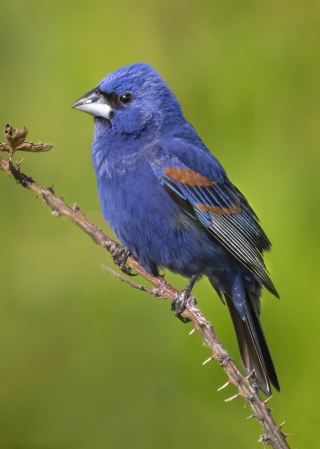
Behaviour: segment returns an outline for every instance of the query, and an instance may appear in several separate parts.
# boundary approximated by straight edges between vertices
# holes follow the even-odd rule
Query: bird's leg
[[[138,273],[133,274],[132,272],[131,274],[131,268],[127,267],[126,266],[126,261],[128,257],[132,255],[131,251],[126,247],[121,245],[114,249],[116,250],[110,251],[113,258],[113,262],[118,265],[122,272],[130,276],[136,276],[137,274]]]
[[[188,300],[189,297],[193,287],[200,273],[201,272],[198,272],[193,275],[184,289],[177,295],[172,299],[171,306],[171,311],[174,311],[176,317],[178,317],[183,323],[187,323],[191,321],[190,319],[186,317],[182,317],[182,313],[183,313],[186,307]]]

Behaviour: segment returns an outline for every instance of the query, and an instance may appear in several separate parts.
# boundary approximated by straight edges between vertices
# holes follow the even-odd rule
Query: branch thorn
[[[47,188],[46,190],[54,195],[55,195],[55,193],[53,189],[54,184],[52,184],[52,186]]]
[[[26,158],[24,157],[20,158],[16,161],[16,164],[15,164],[18,169],[24,159]]]
[[[202,365],[204,365],[211,361],[211,359],[212,361],[214,357],[212,355],[211,357],[202,363]]]
[[[263,400],[264,404],[267,404],[272,397],[272,394],[271,396],[264,401]]]
[[[229,402],[236,398],[241,396],[242,395],[238,392],[237,394],[232,397],[229,398],[224,400],[224,402]]]
[[[247,380],[249,380],[253,374],[255,370],[253,369],[249,375],[247,376],[246,377]]]
[[[194,328],[190,331],[189,335],[192,335],[196,330],[196,328]]]
[[[224,385],[217,389],[219,390],[216,391],[220,391],[232,383],[230,381],[229,379]]]
[[[285,420],[283,423],[279,425],[280,430],[281,429],[285,423]]]

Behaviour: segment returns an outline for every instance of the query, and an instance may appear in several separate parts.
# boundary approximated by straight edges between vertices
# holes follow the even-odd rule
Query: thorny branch
[[[238,394],[224,401],[229,401],[238,397],[243,397],[251,407],[253,414],[247,418],[254,418],[258,420],[265,432],[258,441],[271,446],[275,449],[290,449],[286,440],[288,434],[284,434],[280,431],[284,423],[277,425],[273,419],[267,405],[268,399],[264,401],[260,399],[257,389],[254,384],[250,384],[250,377],[243,376],[232,357],[228,354],[216,335],[212,326],[205,318],[196,306],[194,297],[190,296],[184,315],[194,322],[194,329],[190,332],[200,331],[205,346],[211,349],[212,355],[205,363],[215,359],[219,361],[220,365],[228,376],[228,381],[221,389],[231,384],[237,386]],[[64,215],[78,226],[91,237],[93,241],[109,251],[113,251],[119,244],[110,238],[88,220],[78,206],[74,204],[72,208],[65,203],[62,198],[57,198],[51,188],[43,188],[32,179],[20,171],[21,158],[17,160],[15,164],[12,163],[12,156],[16,151],[37,152],[47,151],[53,148],[51,144],[25,142],[28,131],[25,127],[23,131],[13,129],[10,124],[6,124],[5,132],[6,143],[0,143],[0,151],[9,152],[8,160],[0,158],[0,169],[15,179],[17,183],[32,191],[39,197],[52,209],[52,214],[57,216]],[[153,289],[135,284],[107,267],[103,267],[131,286],[146,292],[153,296],[172,300],[178,291],[164,280],[163,276],[155,277],[146,272],[136,259],[132,256],[127,259],[127,266],[133,269],[153,285]]]

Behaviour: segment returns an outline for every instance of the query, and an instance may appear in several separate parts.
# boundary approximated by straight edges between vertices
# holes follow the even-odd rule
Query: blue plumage
[[[248,374],[254,369],[258,384],[265,394],[271,394],[270,382],[279,390],[278,380],[259,320],[261,287],[264,286],[278,297],[263,261],[263,251],[269,251],[272,246],[259,224],[258,219],[245,198],[229,180],[222,166],[206,147],[193,128],[184,118],[179,102],[161,77],[149,64],[137,63],[120,69],[108,75],[91,91],[75,103],[74,107],[95,116],[95,130],[92,148],[92,158],[97,177],[98,192],[103,214],[119,239],[134,255],[149,273],[157,275],[159,266],[189,278],[196,273],[207,276],[220,297],[225,298],[235,327],[243,365]]]

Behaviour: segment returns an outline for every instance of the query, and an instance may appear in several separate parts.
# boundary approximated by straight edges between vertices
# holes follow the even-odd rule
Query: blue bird
[[[184,117],[179,102],[160,75],[149,64],[135,63],[109,74],[93,89],[74,103],[73,108],[86,112],[94,116],[94,136],[91,153],[97,180],[98,191],[103,215],[124,246],[112,255],[123,270],[128,271],[125,267],[125,259],[131,252],[149,273],[157,277],[159,268],[165,268],[190,279],[188,285],[173,301],[172,308],[182,321],[187,321],[182,316],[188,297],[196,280],[206,275],[221,300],[227,304],[236,333],[243,367],[247,375],[254,370],[256,380],[260,388],[268,397],[271,393],[270,383],[280,392],[280,386],[259,318],[262,285],[277,297],[279,296],[269,276],[263,260],[263,252],[271,250],[271,244],[261,227],[257,216],[242,193],[232,184],[221,165],[204,144],[193,127]]]

